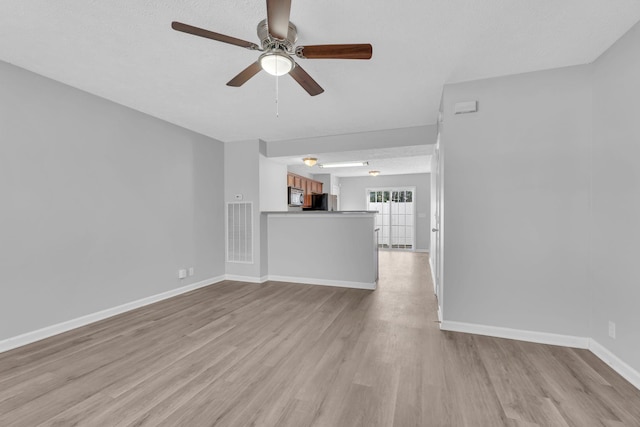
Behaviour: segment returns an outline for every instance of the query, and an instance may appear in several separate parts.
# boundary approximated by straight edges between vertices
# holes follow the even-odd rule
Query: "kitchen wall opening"
[[[377,211],[375,228],[379,228],[379,235],[378,248],[394,250],[415,250],[415,187],[405,187],[403,188],[375,188],[367,189],[367,210]]]

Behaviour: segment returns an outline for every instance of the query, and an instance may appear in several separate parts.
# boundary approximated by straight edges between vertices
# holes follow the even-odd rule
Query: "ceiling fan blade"
[[[324,90],[312,77],[297,64],[295,66],[289,73],[311,96],[314,96],[322,93]]]
[[[335,44],[333,45],[298,46],[296,49],[296,54],[298,57],[310,59],[370,59],[372,56],[372,44]]]
[[[231,80],[227,84],[228,86],[239,87],[245,83],[262,69],[258,61],[257,61],[250,65],[242,71]]]
[[[267,22],[269,33],[271,36],[277,39],[284,40],[287,38],[289,27],[289,23],[291,4],[291,0],[267,0]]]
[[[242,47],[253,50],[259,49],[259,46],[254,43],[207,30],[182,23],[174,21],[171,25],[174,30],[222,42]]]

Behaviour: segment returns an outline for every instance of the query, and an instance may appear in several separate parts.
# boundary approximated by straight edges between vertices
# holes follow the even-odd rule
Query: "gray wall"
[[[584,337],[589,333],[590,298],[588,286],[589,204],[589,146],[592,118],[591,70],[588,65],[445,86],[443,98],[442,142],[444,153],[444,298],[444,320]],[[454,103],[479,100],[479,113],[453,116]]]
[[[288,206],[287,183],[287,166],[279,163],[260,154],[259,159],[259,185],[260,211],[287,211]]]
[[[288,211],[287,179],[287,166],[279,163],[260,154],[259,159],[259,171],[260,211]],[[261,215],[259,220],[260,226],[260,278],[266,277],[269,273],[268,225],[266,216]],[[265,144],[261,140],[260,144],[263,148]]]
[[[344,177],[340,178],[340,210],[363,210],[367,209],[366,197],[366,188],[391,187],[399,187],[416,186],[416,250],[428,251],[430,243],[430,205],[431,201],[430,190],[430,174],[408,174],[406,175],[392,175],[388,176],[380,175],[376,177]]]
[[[588,337],[592,338],[636,371],[640,370],[639,312],[640,290],[636,256],[640,232],[640,178],[636,160],[640,155],[640,105],[636,102],[640,89],[640,24],[637,24],[596,61],[589,65],[447,86],[444,92],[444,120],[443,127],[445,212],[444,219],[444,320]],[[481,108],[475,115],[453,116],[452,109],[455,102],[478,99]],[[608,336],[609,321],[616,322],[616,339]]]
[[[0,62],[0,195],[0,269],[3,273],[0,285],[0,340],[14,336],[224,274],[223,206],[219,196],[223,190],[223,145],[219,142],[4,63]],[[177,269],[195,266],[195,276],[182,280],[177,279]]]
[[[244,202],[253,202],[253,263],[244,263],[226,262],[226,273],[249,280],[258,280],[264,271],[261,267],[261,254],[264,248],[261,242],[261,236],[262,224],[260,218],[261,207],[260,202],[260,148],[261,142],[256,140],[226,143],[224,155],[225,197],[225,202],[235,202],[235,194],[241,194]]]
[[[640,105],[638,99],[640,92],[640,24],[635,26],[594,64],[594,99],[592,188],[593,196],[591,225],[591,284],[593,317],[591,324],[591,336],[634,368],[640,371],[640,272],[638,268],[638,250],[640,239],[640,169],[637,162],[640,157]],[[616,340],[608,336],[608,320],[616,322]]]
[[[326,153],[365,150],[377,148],[402,147],[429,144],[434,144],[436,140],[437,128],[436,124],[406,128],[336,135],[301,139],[277,141],[270,141],[266,143],[266,155],[270,157],[291,156],[299,155],[303,157],[311,153]]]
[[[303,214],[263,214],[268,220],[269,275],[277,280],[300,280],[304,282],[323,283],[334,281],[344,284],[348,283],[365,288],[375,282],[374,215],[316,213]]]

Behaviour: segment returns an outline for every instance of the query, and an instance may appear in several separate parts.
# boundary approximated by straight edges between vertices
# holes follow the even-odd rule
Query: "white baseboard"
[[[297,277],[287,276],[271,275],[259,277],[251,276],[232,275],[228,274],[225,277],[226,280],[243,282],[248,283],[263,283],[267,281],[275,281],[313,285],[330,286],[352,288],[358,289],[375,290],[378,283],[357,282],[347,281],[339,281],[326,279],[310,278]]]
[[[468,333],[503,338],[518,340],[537,343],[562,346],[575,348],[588,349],[590,340],[588,337],[580,337],[540,332],[513,329],[509,328],[491,326],[451,321],[443,321],[440,325],[442,330]]]
[[[590,338],[529,331],[451,321],[441,321],[441,329],[443,330],[468,333],[516,340],[584,349],[589,350],[634,386],[640,390],[640,373],[596,341]]]
[[[83,316],[9,338],[0,341],[0,353],[44,339],[132,310],[163,300],[206,286],[227,280],[254,283],[263,283],[269,280],[307,284],[374,290],[377,283],[366,283],[326,280],[279,276],[269,276],[257,277],[233,275],[222,275],[144,298]]]
[[[80,327],[126,312],[206,286],[225,280],[225,276],[218,276],[158,294],[147,297],[97,312],[63,322],[6,339],[0,341],[0,353],[38,341]]]
[[[375,290],[377,286],[376,282],[371,283],[363,282],[340,281],[324,279],[310,278],[279,276],[269,275],[267,280],[274,281],[297,283],[315,285],[328,286],[352,288],[358,289]]]
[[[622,360],[596,341],[590,338],[589,346],[589,350],[613,369],[619,374],[633,385],[640,390],[640,373]]]
[[[433,260],[431,256],[429,256],[429,262],[430,270],[432,281],[434,293],[434,295],[437,295],[436,284],[435,270],[434,267],[432,260]]]
[[[266,276],[261,277],[247,276],[228,274],[224,275],[225,280],[234,281],[244,282],[249,283],[263,283],[268,280]]]

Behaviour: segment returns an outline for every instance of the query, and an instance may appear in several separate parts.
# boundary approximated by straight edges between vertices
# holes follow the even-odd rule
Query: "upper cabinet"
[[[311,194],[321,194],[323,191],[323,183],[318,181],[295,174],[289,172],[287,176],[287,185],[293,187],[302,189],[304,192],[304,203],[303,207],[307,207],[311,206]]]

